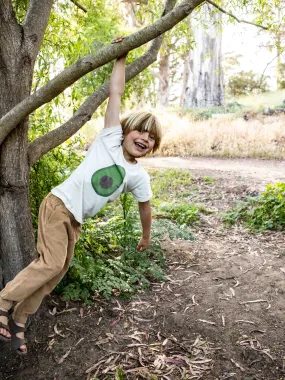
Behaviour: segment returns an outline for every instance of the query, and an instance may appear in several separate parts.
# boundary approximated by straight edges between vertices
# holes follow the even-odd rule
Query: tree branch
[[[267,63],[264,69],[260,78],[260,82],[259,80],[260,85],[261,85],[265,75],[265,72],[272,62],[284,53],[285,49],[285,48],[282,48],[280,52],[278,52],[278,54],[272,59]]]
[[[212,5],[220,11],[225,14],[231,17],[240,23],[245,23],[261,28],[265,30],[269,30],[267,29],[269,28],[262,25],[250,22],[246,20],[240,19],[236,16],[230,12],[227,11],[214,2],[210,0],[207,0],[205,1]]]
[[[83,103],[69,120],[60,127],[38,138],[28,145],[28,160],[30,167],[43,155],[52,149],[64,142],[80,129],[87,121],[91,119],[92,115],[96,110],[109,96],[109,81],[105,83],[98,89]],[[154,40],[147,52],[135,61],[126,67],[125,81],[127,82],[133,78],[155,61],[156,59],[164,37],[161,35]],[[164,12],[167,13],[172,10],[177,0],[167,0],[166,3]]]
[[[71,0],[72,4],[73,2],[74,4],[75,5],[86,13],[87,13],[87,9],[76,1],[75,0]]]
[[[47,25],[54,0],[44,0],[46,1],[38,0],[30,0],[30,4],[23,24],[25,46],[34,63],[44,36]]]
[[[185,0],[172,11],[151,25],[123,39],[123,41],[117,44],[112,44],[91,55],[84,57],[66,69],[47,84],[13,108],[4,116],[0,119],[0,145],[8,134],[16,127],[18,123],[31,113],[42,105],[50,101],[62,92],[68,87],[80,78],[89,72],[126,53],[150,41],[169,30],[187,16],[199,5],[204,1],[202,0]]]

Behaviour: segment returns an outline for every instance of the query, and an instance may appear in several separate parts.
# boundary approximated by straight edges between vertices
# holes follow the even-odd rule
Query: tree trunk
[[[224,101],[224,94],[222,68],[221,60],[222,58],[222,49],[221,51],[222,36],[218,24],[223,14],[216,12],[210,17],[210,7],[206,3],[201,10],[203,19],[207,29],[201,25],[192,25],[194,32],[194,36],[196,43],[196,47],[188,54],[188,65],[185,63],[185,70],[189,70],[184,75],[185,80],[187,77],[187,82],[183,102],[183,108],[198,107],[210,107],[223,105]]]
[[[159,83],[158,100],[158,104],[163,107],[167,107],[169,103],[169,54],[168,49],[165,42],[163,42],[161,50],[159,65]]]
[[[22,268],[28,264],[33,257],[35,252],[35,248],[34,237],[29,205],[29,192],[28,187],[29,169],[27,161],[27,140],[28,118],[10,133],[1,146],[0,155],[0,265],[0,289],[17,274]],[[32,60],[27,53],[27,51],[22,39],[22,30],[20,26],[14,23],[12,28],[7,26],[6,30],[7,36],[1,36],[0,65],[0,117],[30,94],[32,79]]]

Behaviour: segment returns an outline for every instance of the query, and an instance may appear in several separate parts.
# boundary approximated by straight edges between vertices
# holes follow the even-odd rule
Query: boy
[[[142,237],[137,246],[137,251],[142,251],[150,247],[151,216],[150,199],[152,195],[149,177],[136,159],[158,149],[161,141],[161,129],[157,118],[149,112],[135,112],[119,120],[119,114],[121,98],[123,94],[125,82],[125,66],[126,56],[118,59],[115,63],[110,81],[110,94],[106,112],[104,128],[90,148],[84,160],[65,182],[53,189],[42,202],[39,213],[38,242],[37,248],[40,256],[17,275],[0,293],[0,340],[11,341],[13,349],[22,356],[27,353],[27,342],[24,338],[25,325],[28,315],[36,312],[39,307],[44,296],[50,293],[59,282],[67,271],[74,251],[75,244],[79,237],[83,220],[94,215],[103,208],[106,203],[115,200],[123,192],[131,192],[138,202],[140,216],[142,227]],[[12,307],[14,303],[16,304],[8,326],[8,312]]]

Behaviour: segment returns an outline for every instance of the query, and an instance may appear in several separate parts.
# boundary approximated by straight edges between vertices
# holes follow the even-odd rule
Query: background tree
[[[223,105],[224,101],[224,91],[222,65],[222,41],[221,20],[222,14],[208,4],[204,4],[200,10],[199,21],[191,24],[194,32],[195,47],[188,53],[187,62],[184,67],[187,72],[184,77],[188,79],[185,88],[184,98],[182,103],[184,108],[199,107],[210,107]]]

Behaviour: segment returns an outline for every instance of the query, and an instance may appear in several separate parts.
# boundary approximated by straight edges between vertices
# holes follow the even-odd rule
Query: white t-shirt
[[[152,194],[149,176],[139,163],[133,164],[128,163],[124,157],[122,146],[122,130],[121,126],[117,126],[103,129],[91,146],[84,160],[70,176],[70,177],[61,184],[53,189],[51,192],[62,200],[67,208],[74,216],[79,223],[82,223],[84,219],[94,216],[109,202],[113,201],[118,198],[121,193],[131,192],[136,200],[140,202],[146,202],[151,198]]]

